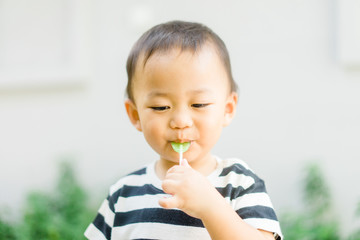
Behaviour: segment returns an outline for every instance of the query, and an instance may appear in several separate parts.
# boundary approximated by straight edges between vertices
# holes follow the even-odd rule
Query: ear
[[[128,100],[125,101],[125,106],[127,114],[130,120],[133,125],[138,131],[142,131],[139,115],[137,109],[137,108],[134,102],[128,99]]]
[[[236,112],[236,108],[238,99],[238,95],[236,92],[232,92],[228,97],[226,101],[225,110],[225,114],[224,119],[223,126],[228,126],[231,122],[234,117]]]

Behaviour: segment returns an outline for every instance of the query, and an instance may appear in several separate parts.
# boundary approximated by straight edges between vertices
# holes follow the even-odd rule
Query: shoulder
[[[224,187],[230,184],[233,187],[240,187],[244,190],[259,184],[263,185],[263,180],[257,176],[254,172],[248,165],[246,162],[238,158],[229,158],[225,159],[218,159],[219,167],[220,169],[217,176],[218,179],[217,182]]]
[[[110,186],[109,190],[109,194],[108,198],[111,200],[112,199],[116,199],[120,196],[127,197],[139,193],[139,189],[143,188],[151,182],[149,174],[149,165],[147,165],[122,177],[112,185]]]
[[[221,170],[221,171],[219,175],[220,177],[229,175],[230,174],[234,174],[242,176],[247,176],[253,178],[257,180],[260,179],[255,173],[248,165],[246,162],[240,159],[236,158],[229,158],[225,159],[218,159]]]
[[[228,158],[224,159],[219,159],[220,165],[223,169],[229,172],[229,171],[244,172],[252,172],[252,171],[246,162],[241,159],[237,158]],[[226,172],[222,173],[225,174],[225,173]]]

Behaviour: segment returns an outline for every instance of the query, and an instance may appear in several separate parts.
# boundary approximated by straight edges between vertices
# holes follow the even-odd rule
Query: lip
[[[190,142],[190,144],[194,141],[186,139],[180,139],[182,140],[178,139],[177,140],[171,141],[169,142],[181,143]]]

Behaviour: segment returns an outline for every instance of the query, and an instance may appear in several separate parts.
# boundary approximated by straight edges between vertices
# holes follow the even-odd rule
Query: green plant
[[[281,216],[281,222],[284,235],[288,240],[336,240],[340,239],[338,223],[333,213],[331,205],[331,197],[330,192],[320,168],[319,165],[313,163],[308,165],[305,170],[306,174],[304,181],[304,186],[303,190],[304,194],[303,198],[304,208],[301,213],[295,212],[287,212]]]
[[[353,233],[352,232],[348,238],[348,240],[360,240],[360,229],[356,229]],[[355,214],[356,219],[357,218],[360,218],[360,202],[359,200]]]
[[[9,223],[0,218],[0,239],[9,240],[14,240],[16,239],[15,230],[13,226]]]
[[[71,240],[84,239],[83,234],[86,227],[93,218],[93,213],[87,205],[87,198],[84,189],[78,184],[71,164],[67,162],[62,162],[60,166],[60,176],[58,181],[56,190],[50,193],[33,192],[28,195],[23,218],[20,223],[11,225],[0,219],[0,239],[14,239],[21,240],[26,239],[49,240]]]

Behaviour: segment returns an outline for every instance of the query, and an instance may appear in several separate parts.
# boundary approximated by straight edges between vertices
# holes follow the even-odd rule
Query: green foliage
[[[48,240],[71,240],[84,239],[83,234],[86,227],[92,220],[93,214],[88,207],[86,193],[76,180],[74,172],[70,164],[64,161],[60,167],[60,177],[55,191],[49,194],[38,192],[33,192],[28,195],[22,222],[18,224],[11,225],[0,219],[0,239],[19,240],[27,239]]]
[[[356,216],[359,217],[360,217],[360,202],[359,200],[356,212]]]
[[[349,236],[348,240],[360,240],[360,230],[358,230],[356,231]]]
[[[0,239],[9,240],[15,240],[16,238],[15,234],[15,230],[13,226],[7,222],[6,222],[0,218]]]
[[[304,210],[300,213],[289,212],[280,217],[284,235],[288,240],[336,240],[340,239],[339,229],[337,219],[332,212],[330,192],[320,168],[317,164],[309,164],[306,169],[306,175],[304,181],[304,197],[303,201],[305,205]]]
[[[304,201],[306,205],[316,218],[321,218],[325,217],[326,213],[331,207],[331,199],[329,187],[327,185],[324,178],[319,166],[315,164],[309,164],[306,169],[307,174],[305,180],[304,197]]]
[[[303,202],[304,204],[302,212],[289,212],[282,214],[280,219],[284,237],[288,240],[337,240],[342,239],[340,236],[339,224],[338,219],[333,212],[331,198],[330,190],[321,171],[320,166],[315,163],[311,163],[305,169],[305,174],[303,190]],[[360,228],[344,239],[351,240],[360,240]],[[360,201],[356,211],[356,216],[360,218]]]
[[[355,230],[349,237],[348,240],[360,240],[360,229]],[[355,217],[360,218],[360,200],[358,203],[357,209],[355,215]]]

